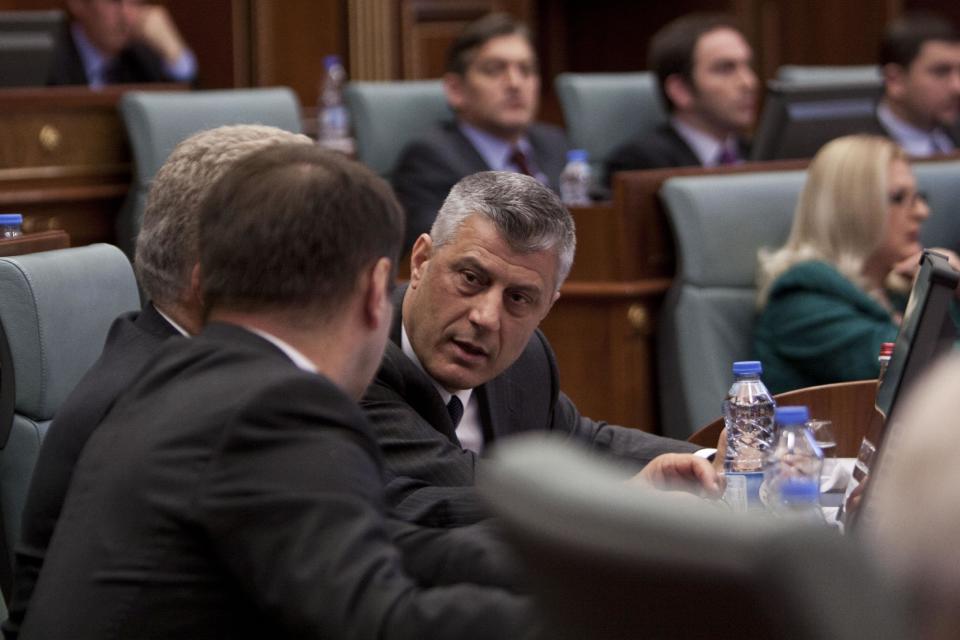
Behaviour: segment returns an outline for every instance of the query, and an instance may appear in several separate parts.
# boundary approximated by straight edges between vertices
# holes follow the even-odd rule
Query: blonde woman
[[[754,333],[754,355],[764,363],[764,380],[774,393],[820,384],[878,376],[877,353],[882,342],[895,340],[920,250],[919,228],[930,213],[903,152],[893,143],[881,137],[857,135],[837,139],[824,146],[811,162],[787,244],[775,252],[760,250],[757,303],[760,310]]]

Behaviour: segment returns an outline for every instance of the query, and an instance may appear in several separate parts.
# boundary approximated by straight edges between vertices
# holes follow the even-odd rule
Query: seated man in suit
[[[698,165],[708,167],[742,161],[748,156],[748,150],[742,136],[755,122],[758,79],[752,67],[752,49],[730,18],[713,14],[691,14],[676,19],[657,32],[651,42],[648,57],[649,66],[657,75],[661,96],[670,113],[670,121],[648,134],[625,144],[613,152],[607,162],[607,180],[617,171]]]
[[[474,476],[484,448],[503,437],[531,430],[559,431],[622,460],[655,481],[694,480],[711,496],[720,493],[716,474],[706,459],[687,454],[697,451],[694,445],[581,417],[573,403],[560,390],[556,361],[546,337],[536,328],[556,299],[574,258],[575,238],[573,219],[554,193],[531,177],[508,172],[483,172],[468,176],[455,185],[437,216],[430,234],[421,234],[412,251],[410,285],[402,294],[382,366],[362,403],[376,430],[387,468],[396,476],[388,485],[388,498],[402,518],[435,526],[459,526],[485,518],[487,513],[474,492]]]
[[[184,41],[166,9],[162,6],[145,4],[144,0],[66,0],[66,7],[71,19],[58,44],[48,83],[52,85],[86,84],[94,88],[119,83],[189,82],[196,80],[197,60]]]
[[[884,79],[884,95],[877,109],[877,117],[882,129],[911,156],[923,157],[956,151],[960,137],[960,33],[948,21],[930,14],[917,13],[906,15],[891,23],[886,30],[881,45],[880,61]]]
[[[204,312],[194,272],[197,261],[197,217],[201,203],[212,185],[238,158],[280,144],[313,144],[309,138],[270,127],[254,125],[234,125],[197,133],[178,145],[155,176],[147,201],[142,229],[138,239],[135,266],[140,284],[149,300],[141,311],[123,315],[112,326],[100,357],[64,403],[47,432],[33,475],[22,517],[21,536],[15,552],[14,588],[4,631],[8,640],[15,638],[27,608],[65,498],[74,466],[93,430],[122,391],[126,389],[144,365],[170,336],[196,334],[201,328]]]
[[[114,638],[516,638],[531,630],[527,600],[495,586],[481,546],[471,551],[456,532],[422,530],[395,543],[395,524],[385,517],[380,453],[370,428],[356,402],[379,365],[393,315],[390,295],[403,229],[402,212],[388,185],[361,165],[310,144],[276,146],[241,159],[211,188],[199,214],[199,282],[208,322],[196,338],[168,340],[107,414],[83,450],[22,630],[23,638]],[[473,552],[470,563],[449,560]]]
[[[555,190],[559,189],[559,176],[565,164],[568,145],[563,132],[555,127],[534,122],[539,100],[540,80],[536,57],[527,28],[504,14],[491,14],[469,25],[448,51],[444,86],[447,100],[456,114],[456,121],[443,124],[423,137],[410,143],[401,153],[393,175],[394,187],[407,216],[405,249],[409,249],[420,234],[428,231],[447,193],[460,178],[479,171],[490,170],[515,171],[531,175]]]

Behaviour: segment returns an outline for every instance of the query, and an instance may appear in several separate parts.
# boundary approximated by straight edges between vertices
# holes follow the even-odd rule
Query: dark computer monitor
[[[872,440],[876,451],[872,456],[869,470],[870,478],[883,473],[880,453],[891,439],[888,434],[896,432],[896,439],[909,435],[898,431],[896,410],[903,395],[931,366],[935,360],[953,349],[957,333],[950,311],[960,276],[940,254],[928,251],[923,254],[920,271],[914,284],[895,344],[894,352],[877,393],[876,407],[879,413],[876,429],[872,428],[868,438]],[[858,526],[871,518],[870,481],[864,488],[859,514],[851,520]]]
[[[864,81],[855,83],[793,84],[773,80],[768,82],[768,89],[759,126],[754,137],[751,156],[752,160],[766,160],[811,158],[827,142],[840,136],[858,133],[883,134],[875,115],[876,103],[882,92],[882,83],[878,81]]]
[[[0,87],[35,86],[45,85],[54,59],[56,45],[66,24],[65,14],[61,11],[0,11]]]

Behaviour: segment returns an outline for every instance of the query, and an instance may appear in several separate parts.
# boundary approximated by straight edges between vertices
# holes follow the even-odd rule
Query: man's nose
[[[472,324],[478,327],[491,331],[495,331],[499,329],[500,317],[502,310],[502,305],[500,293],[494,290],[491,290],[473,297],[469,318]]]

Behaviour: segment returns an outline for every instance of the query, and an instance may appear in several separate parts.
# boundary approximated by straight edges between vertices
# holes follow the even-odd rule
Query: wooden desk
[[[115,242],[114,221],[129,190],[131,161],[125,130],[116,108],[120,96],[129,89],[168,90],[185,90],[185,85],[150,84],[107,87],[101,90],[91,90],[85,87],[65,87],[0,89],[0,211],[23,213],[25,233],[56,229],[68,231],[74,245],[83,245],[95,242]]]
[[[0,240],[0,256],[12,256],[68,248],[70,244],[70,236],[62,230],[49,230],[35,233],[30,233],[14,238]]]

